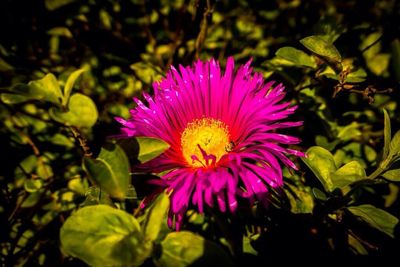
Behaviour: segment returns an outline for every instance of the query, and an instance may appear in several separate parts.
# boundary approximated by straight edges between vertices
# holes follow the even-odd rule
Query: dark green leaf
[[[0,56],[0,72],[7,72],[15,70],[13,69],[15,68],[8,63],[2,58]]]
[[[27,179],[26,181],[25,179],[24,187],[26,191],[31,193],[34,192],[38,191],[43,185],[43,181],[39,179]]]
[[[180,232],[175,232],[169,233],[165,239],[161,243],[162,249],[162,253],[160,258],[156,260],[159,265],[165,267],[184,267],[188,266],[195,267],[207,266],[212,267],[233,266],[232,260],[222,248],[198,235],[191,232],[182,231]]]
[[[354,215],[359,217],[366,222],[371,226],[379,230],[393,238],[394,236],[394,232],[395,228],[399,221],[399,219],[387,212],[374,206],[367,204],[363,205],[346,208]]]
[[[392,169],[394,170],[389,170],[382,174],[382,176],[388,180],[395,182],[400,182],[400,169]]]
[[[315,198],[322,201],[327,201],[328,199],[327,195],[323,192],[317,188],[312,188],[312,192]]]
[[[146,212],[145,220],[143,226],[145,236],[147,240],[152,241],[156,240],[163,224],[166,225],[168,211],[170,202],[168,197],[165,193],[161,193],[157,198],[150,208]]]
[[[349,245],[357,254],[362,255],[368,255],[368,252],[362,244],[355,238],[351,235],[348,235],[348,243]]]
[[[68,105],[68,111],[63,111],[58,108],[54,108],[50,109],[50,116],[55,120],[59,122],[64,124],[69,125],[80,127],[90,128],[96,123],[98,116],[98,112],[96,107],[93,101],[88,97],[82,94],[76,93],[70,99]]]
[[[308,157],[302,158],[302,159],[307,166],[312,170],[315,175],[319,180],[327,191],[332,191],[334,188],[333,183],[330,177],[330,174],[336,172],[336,167],[334,159],[331,153],[322,147],[315,146],[308,149],[306,153]]]
[[[81,209],[71,215],[65,222],[60,231],[60,238],[63,251],[70,255],[81,259],[90,265],[99,266],[139,265],[150,255],[152,248],[151,243],[145,242],[139,224],[134,217],[124,211],[112,208],[106,205],[98,205],[94,206],[88,206]]]
[[[99,185],[102,189],[113,197],[123,199],[126,195],[130,181],[129,167],[129,163],[127,158],[125,154],[121,148],[118,145],[110,144],[101,149],[101,151],[97,159],[84,158],[84,168],[88,173]]]
[[[71,3],[77,0],[45,0],[45,5],[48,10],[52,11],[62,7]]]
[[[399,39],[395,39],[391,44],[391,50],[392,54],[391,58],[392,60],[392,64],[395,76],[398,82],[400,82],[400,43]]]
[[[316,54],[329,59],[336,62],[341,62],[341,56],[339,52],[333,44],[329,43],[319,36],[315,35],[314,36],[310,36],[302,39],[300,41],[305,47]]]
[[[384,118],[384,146],[382,158],[385,159],[386,159],[389,153],[391,138],[391,125],[390,118],[386,110],[384,109],[383,108]]]
[[[169,144],[164,141],[160,139],[147,137],[136,137],[136,139],[139,145],[139,151],[138,160],[143,163],[155,158],[160,155],[164,152],[170,147]]]
[[[287,60],[292,62],[297,65],[301,66],[305,66],[313,68],[317,67],[315,60],[310,56],[304,52],[295,48],[291,47],[284,47],[277,50],[276,55]]]
[[[49,35],[60,36],[68,38],[72,38],[73,37],[71,32],[68,28],[64,27],[54,27],[47,32]]]

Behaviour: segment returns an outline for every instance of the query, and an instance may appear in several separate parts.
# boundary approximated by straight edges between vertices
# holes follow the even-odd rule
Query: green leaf
[[[396,132],[396,133],[393,137],[390,143],[389,150],[389,156],[392,160],[393,158],[395,159],[400,156],[400,130]]]
[[[232,261],[226,252],[220,247],[214,243],[206,240],[202,237],[191,232],[185,231],[175,232],[169,233],[165,239],[161,243],[162,249],[160,258],[155,260],[159,265],[165,267],[184,267],[189,266],[193,267],[198,266],[198,267],[205,266],[213,267],[228,266],[233,266]]]
[[[350,83],[358,83],[363,82],[366,80],[367,76],[367,74],[365,70],[361,68],[359,68],[355,71],[353,71],[348,74],[345,79],[345,82]]]
[[[295,48],[291,47],[283,47],[279,49],[278,50],[275,54],[280,57],[287,60],[292,62],[297,65],[311,67],[311,68],[315,68],[318,66],[317,65],[314,59],[310,56],[304,52]]]
[[[30,94],[36,96],[38,100],[42,99],[53,103],[58,104],[60,103],[62,98],[61,91],[59,84],[56,77],[53,74],[49,73],[43,78],[42,79],[29,82],[28,85],[30,88]]]
[[[341,188],[351,184],[352,183],[366,178],[366,175],[365,170],[358,161],[351,161],[337,170],[337,171],[331,174],[331,179],[334,187],[337,188]]]
[[[287,192],[287,196],[289,200],[291,208],[291,212],[297,214],[312,213],[314,207],[314,203],[312,195],[308,192],[302,188],[288,184],[287,183],[287,187],[291,190],[284,190]]]
[[[87,171],[90,177],[98,183],[101,188],[111,196],[122,200],[126,195],[130,183],[129,164],[128,159],[122,149],[117,145],[113,144],[109,144],[102,148],[100,153],[97,159],[93,159],[85,157],[83,162],[85,170]]]
[[[383,108],[384,118],[384,146],[382,158],[385,159],[386,159],[389,153],[391,138],[391,125],[390,118],[386,110],[384,109]]]
[[[80,207],[94,205],[102,204],[107,205],[111,207],[116,207],[114,203],[110,197],[110,195],[103,190],[96,186],[90,186],[83,194],[87,197],[86,198],[83,203],[81,203]]]
[[[302,158],[302,159],[307,166],[312,170],[315,175],[319,180],[327,191],[332,191],[334,188],[333,183],[330,177],[330,174],[336,172],[336,167],[334,159],[331,153],[327,150],[321,147],[315,146],[309,148],[306,153],[308,157]]]
[[[356,253],[360,255],[368,255],[368,252],[362,244],[355,238],[351,235],[349,233],[348,238],[348,244],[354,251]]]
[[[26,181],[25,179],[24,187],[26,191],[31,193],[36,192],[40,189],[41,189],[43,185],[43,181],[39,179],[27,179]]]
[[[347,208],[352,214],[359,217],[366,222],[371,226],[379,230],[393,238],[394,238],[394,232],[395,228],[399,221],[399,219],[387,212],[374,206],[367,204],[363,205],[357,206]]]
[[[371,72],[378,76],[379,76],[383,75],[388,68],[389,67],[390,59],[390,54],[382,53],[380,53],[371,58],[366,60],[367,65]]]
[[[399,83],[400,81],[400,43],[399,39],[395,39],[391,44],[391,55],[393,70],[396,78]]]
[[[170,147],[169,144],[162,140],[157,138],[143,137],[136,137],[136,139],[139,145],[139,149],[138,160],[142,163],[143,163],[155,158],[160,155],[164,152]]]
[[[400,169],[392,169],[394,170],[389,170],[382,174],[382,176],[388,180],[395,182],[400,182]]]
[[[60,36],[68,38],[72,38],[73,37],[71,32],[68,28],[64,27],[55,27],[46,32],[48,33],[47,34],[56,36]]]
[[[167,217],[167,213],[169,208],[170,202],[168,197],[165,193],[161,193],[157,198],[150,208],[146,212],[145,220],[144,221],[143,228],[144,234],[147,240],[152,241],[156,240],[160,232],[162,225],[166,223]]]
[[[70,255],[77,257],[89,264],[95,266],[110,266],[133,265],[140,265],[150,255],[152,248],[151,243],[145,242],[141,232],[140,226],[134,217],[124,211],[112,208],[106,205],[94,205],[85,207],[72,214],[65,222],[60,231],[60,238],[63,251]]]
[[[356,122],[352,122],[352,123],[343,127],[338,127],[338,133],[337,138],[343,141],[348,141],[358,137],[362,135],[362,133],[360,129],[360,124]]]
[[[257,240],[259,238],[260,234],[256,234],[256,235],[250,237],[245,235],[243,237],[243,252],[246,253],[256,256],[258,255],[258,251],[255,250],[251,244],[251,243],[253,240]]]
[[[328,199],[327,195],[323,192],[317,188],[312,188],[312,192],[315,198],[321,201],[327,201]]]
[[[67,106],[70,96],[71,92],[76,81],[85,70],[83,69],[79,69],[75,71],[68,77],[68,78],[63,91],[64,95],[62,102],[63,107],[64,106]]]
[[[4,103],[11,104],[15,104],[24,102],[32,100],[37,100],[50,102],[56,104],[60,104],[62,100],[62,95],[60,87],[56,78],[53,74],[49,73],[41,79],[39,80],[32,81],[27,84],[17,84],[10,88],[10,93],[1,94],[1,98]]]
[[[51,108],[49,111],[50,116],[55,120],[63,124],[75,126],[79,127],[90,128],[96,123],[98,116],[98,112],[96,107],[93,101],[88,97],[79,93],[75,93],[77,94],[73,94],[69,101],[68,106],[68,111],[63,111],[58,108]]]
[[[317,35],[313,35],[315,36],[310,36],[303,39],[299,41],[308,49],[314,53],[330,60],[338,63],[341,62],[341,56],[339,52],[333,44],[329,43],[321,37]]]
[[[62,7],[76,1],[77,0],[45,0],[45,5],[48,10],[52,11]]]
[[[2,58],[0,56],[0,72],[6,72],[13,71],[14,69],[14,67],[8,63]]]

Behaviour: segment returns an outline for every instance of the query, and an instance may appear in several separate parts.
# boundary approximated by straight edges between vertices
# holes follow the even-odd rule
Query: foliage
[[[292,0],[178,1],[110,0],[94,1],[54,0],[36,1],[6,0],[0,4],[0,116],[1,171],[0,176],[0,261],[6,266],[125,266],[132,265],[155,266],[250,266],[260,264],[297,262],[311,264],[310,260],[343,263],[348,259],[363,263],[398,259],[400,203],[399,193],[400,171],[400,113],[398,104],[400,75],[399,2],[394,0],[374,1],[306,1]],[[142,174],[136,165],[158,156],[169,147],[161,140],[145,137],[118,141],[112,140],[120,129],[113,117],[130,117],[129,111],[135,104],[132,98],[152,91],[151,84],[165,73],[170,65],[190,64],[197,58],[218,58],[222,63],[229,54],[242,64],[252,57],[257,70],[266,78],[283,83],[289,92],[287,98],[299,107],[295,120],[304,120],[304,126],[287,132],[304,139],[299,150],[307,151],[308,157],[298,161],[299,171],[292,174],[284,168],[285,186],[281,192],[274,192],[268,210],[255,203],[233,215],[207,210],[203,215],[189,209],[182,232],[173,232],[166,224],[169,202],[167,195],[148,181],[154,179],[154,174]]]

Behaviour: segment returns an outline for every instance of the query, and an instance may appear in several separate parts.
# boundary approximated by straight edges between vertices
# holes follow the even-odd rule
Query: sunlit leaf
[[[143,228],[144,234],[147,240],[153,241],[156,240],[160,232],[162,225],[166,225],[167,219],[167,214],[169,207],[170,202],[168,196],[162,192],[157,198],[152,205],[146,212],[145,221],[144,219]]]
[[[88,128],[92,127],[96,123],[98,116],[98,112],[94,102],[88,97],[81,94],[77,93],[73,94],[69,101],[68,106],[68,111],[63,111],[58,108],[54,108],[50,109],[50,116],[55,120],[61,123],[74,126]]]
[[[71,92],[76,81],[79,77],[85,70],[83,69],[79,69],[75,71],[68,77],[68,78],[66,83],[64,87],[63,93],[64,97],[63,96],[62,104],[63,106],[67,106],[70,96]]]
[[[383,173],[382,176],[388,180],[395,182],[400,182],[400,169],[391,169],[393,170],[389,170]]]
[[[399,221],[399,219],[387,212],[374,206],[367,204],[363,205],[346,208],[354,215],[359,217],[371,226],[379,230],[393,238],[394,234],[395,228]]]
[[[105,205],[96,205],[82,208],[68,217],[61,229],[60,234],[60,238],[63,251],[70,255],[81,259],[90,265],[99,266],[139,265],[151,254],[151,243],[145,242],[139,224],[133,216],[121,210],[115,209]]]
[[[189,266],[194,267],[208,266],[212,267],[233,266],[233,262],[225,251],[220,247],[214,243],[204,239],[202,236],[186,231],[182,231],[180,232],[175,232],[169,233],[161,243],[161,257],[155,260],[160,266],[167,267],[185,267]]]
[[[337,170],[337,171],[331,174],[331,180],[333,184],[333,186],[337,188],[341,188],[351,184],[352,183],[366,178],[366,175],[365,170],[360,164],[358,161],[351,161]]]
[[[393,137],[390,143],[389,148],[389,157],[394,158],[396,158],[400,156],[400,130],[396,132],[396,133]]]
[[[325,149],[321,147],[314,146],[308,149],[306,153],[308,157],[302,158],[302,159],[308,167],[312,170],[315,175],[319,180],[327,191],[331,191],[334,189],[334,185],[330,177],[330,174],[336,172],[336,167],[334,159],[331,153]]]
[[[276,55],[289,61],[290,61],[299,66],[305,66],[313,68],[316,68],[316,63],[314,59],[309,55],[302,51],[292,47],[284,47],[277,50]]]
[[[143,163],[155,158],[160,155],[164,152],[170,147],[169,144],[162,140],[157,138],[143,137],[136,137],[136,139],[139,145],[139,151],[138,160]]]
[[[252,241],[257,239],[259,236],[259,234],[256,235],[251,237],[244,235],[243,238],[243,252],[246,253],[251,254],[256,256],[258,255],[258,251],[255,250],[251,244]]]
[[[308,49],[316,54],[329,59],[330,60],[337,62],[341,62],[341,56],[339,52],[333,44],[329,43],[325,40],[319,36],[315,35],[316,36],[311,36],[301,39],[300,42]]]
[[[1,94],[2,101],[8,104],[15,104],[32,100],[38,100],[50,102],[56,104],[60,104],[62,100],[62,95],[60,87],[56,78],[53,74],[49,73],[41,79],[29,82],[28,84],[17,84],[10,88],[10,93],[5,93]]]

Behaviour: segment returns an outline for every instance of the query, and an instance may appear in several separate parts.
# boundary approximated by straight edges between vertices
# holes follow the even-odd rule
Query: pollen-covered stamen
[[[203,118],[201,119],[197,119],[192,122],[188,123],[181,136],[181,147],[183,155],[188,164],[194,167],[205,167],[215,165],[223,155],[227,153],[226,147],[230,145],[230,137],[227,125],[221,121],[211,118]]]

